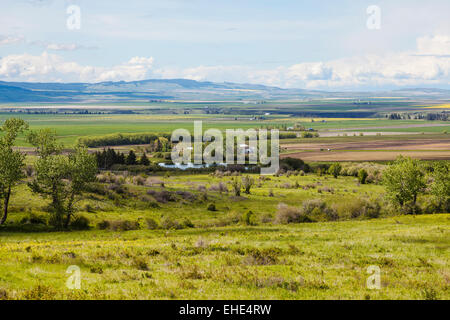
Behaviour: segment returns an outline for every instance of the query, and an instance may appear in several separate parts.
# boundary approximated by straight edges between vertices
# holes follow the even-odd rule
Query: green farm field
[[[114,133],[171,133],[174,129],[183,128],[193,131],[193,121],[203,121],[203,129],[216,128],[221,130],[232,129],[242,129],[259,128],[267,126],[279,127],[284,126],[290,127],[297,123],[302,125],[306,128],[312,128],[319,131],[348,130],[357,129],[368,132],[375,131],[379,132],[386,131],[425,132],[436,133],[449,132],[450,128],[448,122],[416,120],[357,119],[343,119],[335,118],[321,119],[315,118],[314,122],[307,118],[296,118],[290,119],[283,116],[269,116],[264,120],[250,120],[251,116],[233,115],[160,115],[138,114],[129,115],[123,114],[90,115],[68,114],[22,114],[0,113],[0,123],[11,117],[18,117],[27,121],[30,125],[30,129],[36,130],[49,127],[55,130],[61,142],[69,147],[74,145],[79,137],[90,136],[99,136]],[[18,146],[29,146],[22,137],[18,141]],[[408,129],[409,125],[415,125]],[[402,126],[406,128],[397,128]],[[370,129],[374,127],[378,129]]]

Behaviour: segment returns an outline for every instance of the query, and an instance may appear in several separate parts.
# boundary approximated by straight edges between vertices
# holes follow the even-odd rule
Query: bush
[[[238,178],[234,178],[231,182],[231,183],[235,196],[240,196],[241,192],[241,187],[242,187],[241,183],[236,179]]]
[[[285,170],[283,171],[294,170],[300,170],[304,172],[309,172],[310,168],[308,164],[306,164],[303,160],[295,158],[287,157],[280,160],[280,169]]]
[[[166,216],[164,217],[163,217],[160,224],[163,229],[173,229],[177,230],[179,229],[183,229],[183,225],[181,224],[177,221],[171,218],[171,217]]]
[[[308,222],[312,222],[312,221],[308,216],[304,215],[302,211],[300,209],[293,207],[285,205],[287,204],[280,203],[278,206],[278,210],[274,220],[275,223],[280,224],[297,223]]]
[[[76,215],[72,220],[70,224],[70,228],[76,230],[86,230],[90,229],[90,222],[88,218],[84,216],[80,215]]]
[[[334,178],[336,178],[340,175],[342,168],[342,166],[338,163],[334,163],[329,167],[328,172],[331,176],[332,174]]]
[[[152,195],[155,199],[157,201],[161,203],[166,203],[170,201],[175,201],[176,199],[174,195],[170,191],[162,190],[163,191],[148,190],[147,194],[150,195]]]
[[[407,201],[400,209],[401,213],[406,214],[421,214],[423,213],[422,209],[418,204],[413,202],[414,201]]]
[[[97,228],[101,230],[105,230],[109,228],[110,224],[110,222],[106,220],[104,220],[102,221],[97,224]]]
[[[369,200],[358,198],[352,201],[346,201],[341,203],[337,207],[337,211],[339,212],[339,216],[343,218],[348,218],[352,219],[361,218],[378,218],[381,214],[381,206],[379,202],[375,200]]]
[[[220,183],[212,185],[211,186],[209,189],[211,191],[217,191],[221,193],[223,192],[227,193],[228,191],[228,189],[226,185],[222,182],[220,182]]]
[[[338,220],[338,216],[335,210],[329,207],[323,200],[319,199],[310,199],[312,200],[307,200],[302,203],[302,214],[308,217],[312,220],[319,221],[319,220],[326,221],[333,221]]]
[[[86,204],[84,207],[84,211],[91,213],[95,212],[94,208],[89,204]]]
[[[190,219],[186,218],[184,218],[183,221],[183,223],[182,223],[184,227],[189,228],[194,228],[195,226],[191,221]]]
[[[242,215],[242,222],[247,225],[255,225],[254,213],[252,211],[248,211]]]
[[[209,205],[208,203],[207,210],[210,211],[216,211],[216,207],[214,203],[210,203]]]
[[[179,191],[181,190],[174,192],[179,196],[181,196],[184,200],[191,201],[195,201],[197,199],[196,195],[190,192],[186,191]]]
[[[364,169],[360,169],[358,173],[358,179],[359,183],[364,184],[366,183],[366,178],[367,180],[368,175],[367,171]]]
[[[260,222],[263,223],[269,223],[273,221],[273,218],[271,214],[267,213],[260,216]]]
[[[244,264],[249,265],[271,265],[276,264],[278,260],[278,256],[281,252],[281,250],[277,248],[268,248],[266,249],[252,249],[248,250],[248,254],[245,258],[243,262]]]
[[[112,221],[108,220],[104,220],[97,224],[98,228],[102,230],[107,230],[106,229],[114,231],[125,231],[136,230],[140,229],[140,227],[139,222],[135,221],[123,220]]]
[[[8,292],[4,289],[0,289],[0,300],[7,300],[8,298]]]
[[[41,224],[45,225],[47,224],[47,220],[45,216],[41,215],[36,215],[38,214],[31,213],[30,215],[21,219],[20,222],[22,224]]]
[[[135,185],[139,185],[141,186],[145,184],[146,180],[146,179],[141,176],[135,176],[137,177],[133,177],[133,182]]]
[[[251,187],[254,185],[254,179],[249,176],[244,176],[242,179],[242,185],[246,194],[250,194]]]
[[[25,172],[27,176],[28,177],[32,177],[34,174],[34,167],[31,165],[27,165],[25,168]]]
[[[158,223],[153,219],[152,218],[148,218],[146,219],[147,229],[152,230],[158,229],[159,227]]]

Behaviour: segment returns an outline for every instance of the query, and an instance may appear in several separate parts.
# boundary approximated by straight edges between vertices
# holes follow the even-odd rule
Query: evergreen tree
[[[150,162],[145,153],[143,153],[142,157],[140,159],[139,163],[142,165],[146,166],[150,165]]]
[[[136,165],[137,163],[137,159],[136,155],[133,150],[130,150],[128,156],[126,158],[126,164],[129,165]]]

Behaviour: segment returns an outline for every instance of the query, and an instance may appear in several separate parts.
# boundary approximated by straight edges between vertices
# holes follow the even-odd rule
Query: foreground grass
[[[287,225],[241,226],[163,231],[142,230],[125,232],[93,231],[58,233],[0,233],[0,297],[12,299],[256,299],[449,299],[449,276],[450,216],[443,215],[404,216],[371,220]],[[64,286],[67,279],[66,268],[72,264],[81,267],[82,290],[69,290]],[[381,267],[381,290],[366,289],[367,268],[370,264]]]

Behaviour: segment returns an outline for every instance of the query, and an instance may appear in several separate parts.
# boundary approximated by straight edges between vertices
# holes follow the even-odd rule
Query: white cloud
[[[50,82],[73,81],[92,82],[125,80],[126,81],[146,79],[153,65],[153,58],[135,57],[122,64],[108,68],[104,67],[86,66],[81,65],[75,62],[67,62],[61,56],[45,52],[37,56],[27,54],[15,55],[10,55],[0,59],[0,77],[5,80],[24,81],[46,81]]]
[[[435,35],[434,37],[430,37],[426,36],[418,38],[417,43],[418,54],[429,55],[450,55],[450,37],[443,35]]]
[[[65,43],[67,44],[61,43],[50,43],[34,42],[33,44],[41,46],[47,49],[47,50],[62,51],[73,51],[83,49],[96,49],[97,47],[86,46],[73,43]]]
[[[247,66],[203,66],[181,70],[156,70],[163,77],[180,77],[198,80],[229,81],[259,83],[284,87],[320,89],[343,89],[411,86],[432,85],[437,87],[450,85],[450,51],[449,44],[450,37],[449,36],[422,37],[417,40],[417,50],[413,52],[404,52],[381,55],[370,55],[339,59],[322,62],[308,62],[264,70],[253,69]]]
[[[369,55],[319,62],[307,62],[267,69],[259,69],[250,65],[232,65],[200,66],[185,68],[161,67],[155,70],[153,57],[135,57],[124,63],[109,67],[103,67],[84,65],[64,60],[60,55],[45,53],[36,56],[27,54],[6,56],[0,59],[0,78],[4,80],[31,81],[78,81],[87,82],[140,80],[150,78],[182,78],[205,81],[250,83],[254,83],[285,87],[319,89],[363,89],[427,85],[438,87],[450,87],[450,58],[448,44],[449,36],[442,36],[424,37],[417,39],[417,50],[410,52],[403,52],[380,55]]]
[[[21,43],[24,41],[24,37],[19,35],[20,36],[6,35],[0,35],[0,45],[8,45]]]

